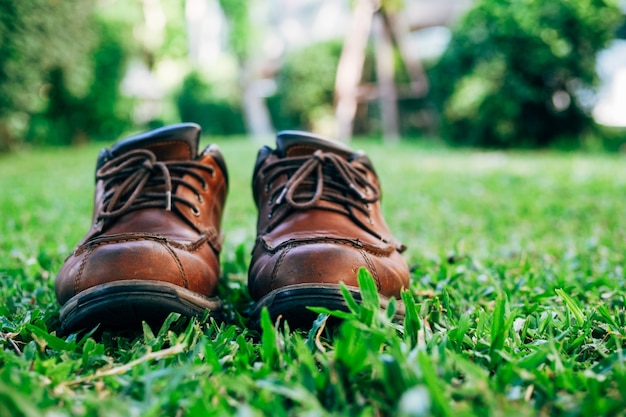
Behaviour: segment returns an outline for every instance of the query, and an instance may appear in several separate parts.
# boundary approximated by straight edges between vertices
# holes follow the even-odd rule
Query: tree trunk
[[[419,60],[411,58],[410,47],[407,41],[410,32],[410,28],[405,16],[400,13],[386,14],[385,18],[387,22],[387,27],[391,29],[392,35],[395,40],[401,57],[411,81],[411,89],[414,96],[423,97],[428,93],[429,87],[429,83],[422,64]]]
[[[242,101],[243,112],[247,130],[250,135],[254,138],[265,138],[274,134],[274,130],[266,103],[264,95],[260,87],[259,80],[253,76],[254,72],[247,67],[252,64],[248,63],[240,65],[240,70],[242,74],[241,86],[243,94]]]
[[[381,11],[375,15],[374,20],[375,47],[377,78],[383,137],[385,143],[397,143],[399,139],[397,94],[394,76],[394,49],[390,29]]]
[[[365,58],[365,53],[373,16],[375,10],[371,0],[357,0],[353,13],[350,28],[345,39],[341,56],[338,65],[335,86],[336,105],[335,112],[337,127],[337,136],[339,140],[349,141],[352,135],[353,124],[357,107],[357,100],[358,86],[360,82]]]

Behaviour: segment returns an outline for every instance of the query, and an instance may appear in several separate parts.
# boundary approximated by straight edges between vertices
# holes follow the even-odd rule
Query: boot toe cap
[[[382,295],[397,297],[403,288],[408,288],[408,281],[409,273],[406,263],[400,254],[396,252],[384,255],[371,252],[364,249],[340,244],[326,243],[310,243],[299,245],[289,245],[278,251],[255,256],[255,260],[251,267],[249,279],[249,289],[252,296],[257,299],[277,288],[304,283],[325,284],[337,284],[341,282],[349,286],[358,286],[357,277],[359,268],[364,267],[371,273],[375,280],[379,291]]]

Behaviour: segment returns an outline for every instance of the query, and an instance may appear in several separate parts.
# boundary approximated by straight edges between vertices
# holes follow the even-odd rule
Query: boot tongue
[[[278,133],[276,138],[277,150],[280,156],[286,157],[303,156],[312,154],[317,150],[321,150],[325,152],[332,152],[343,156],[347,159],[353,155],[353,151],[342,143],[321,137],[310,133],[298,131],[283,131]]]
[[[123,140],[112,146],[109,151],[113,158],[129,151],[137,149],[146,149],[152,151],[159,161],[186,160],[194,160],[197,156],[201,129],[197,124],[191,123],[182,123],[161,128],[133,136]]]

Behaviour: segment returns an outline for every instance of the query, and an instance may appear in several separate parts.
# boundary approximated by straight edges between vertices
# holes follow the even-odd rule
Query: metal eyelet
[[[103,229],[104,222],[102,219],[99,219],[93,224],[93,228],[94,230],[99,232],[100,231]]]
[[[191,209],[192,214],[196,217],[199,217],[201,213],[200,214],[200,210],[196,207],[194,205]]]

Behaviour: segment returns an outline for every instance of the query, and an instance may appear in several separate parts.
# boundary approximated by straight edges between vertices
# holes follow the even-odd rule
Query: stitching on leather
[[[211,227],[204,232],[203,236],[205,236],[208,243],[214,251],[218,254],[221,252],[222,246],[223,236],[217,232],[215,228]],[[201,247],[200,243],[192,250],[195,251]]]
[[[188,289],[189,285],[188,278],[180,261],[180,260],[174,251],[167,243],[163,243],[163,245],[167,250],[170,254],[174,260],[178,268],[182,278],[184,288]]]
[[[374,278],[376,283],[377,288],[380,292],[381,287],[380,278],[378,274],[377,270],[373,262],[366,252],[362,249],[358,252],[360,252],[366,263],[370,272]]]
[[[319,243],[329,243],[350,246],[379,257],[384,256],[390,256],[396,249],[392,245],[387,245],[384,247],[376,247],[370,244],[364,243],[359,240],[322,237],[317,238],[291,239],[284,242],[275,247],[270,246],[264,237],[260,239],[266,252],[275,253],[287,246],[296,246]]]
[[[141,233],[130,233],[122,235],[118,237],[112,236],[104,236],[87,242],[76,249],[75,254],[78,255],[87,250],[92,250],[97,247],[110,244],[123,243],[148,240],[160,243],[166,243],[176,248],[190,252],[197,251],[204,243],[208,242],[211,247],[218,253],[221,251],[221,246],[219,243],[216,233],[210,229],[209,234],[203,233],[198,240],[195,241],[188,244],[182,244],[161,236],[140,234]]]
[[[74,281],[74,294],[77,294],[79,291],[80,284],[85,267],[87,263],[88,258],[90,257],[94,250],[93,248],[88,248],[88,250],[86,254],[81,261],[81,263],[78,271]]]
[[[293,246],[287,246],[281,254],[280,254],[278,259],[274,265],[274,267],[272,271],[271,277],[269,285],[270,290],[271,290],[275,289],[274,284],[276,278],[281,265],[287,253],[291,250]]]

